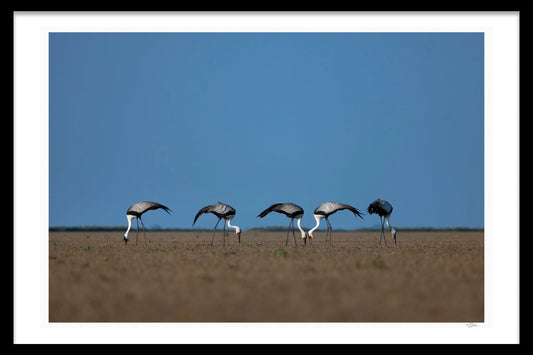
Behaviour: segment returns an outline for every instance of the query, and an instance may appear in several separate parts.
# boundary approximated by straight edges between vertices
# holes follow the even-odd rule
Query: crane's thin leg
[[[296,247],[297,245],[295,234],[294,221],[294,219],[291,219],[292,227],[293,237],[295,244]]]
[[[327,246],[327,241],[329,229],[327,223],[327,219],[325,219],[326,223],[326,236],[325,238],[326,244]]]
[[[286,246],[288,245],[289,235],[291,227],[292,223],[293,225],[293,221],[291,218],[287,231],[286,242]]]
[[[226,230],[226,224],[224,220],[223,225],[223,246],[225,246],[225,236],[226,232],[225,228]]]
[[[329,225],[330,232],[330,236],[329,243],[331,246],[332,242],[332,227],[330,223],[329,222],[328,220]]]
[[[326,218],[326,240],[325,238],[326,245],[328,245],[329,239],[329,235],[330,231],[329,226],[329,222]]]
[[[381,217],[380,215],[380,223],[382,229],[383,226],[382,215]],[[381,244],[381,240],[382,236],[381,230],[380,229],[379,244]]]
[[[379,239],[379,244],[381,244],[381,232],[380,230]],[[382,219],[381,215],[380,218],[380,224],[381,226]]]
[[[326,236],[325,240],[327,246],[328,243],[329,231],[329,226],[327,218],[325,219],[326,223]]]
[[[219,218],[213,230],[213,232],[211,246],[213,246],[214,240],[215,235],[217,226],[221,219]]]
[[[137,227],[136,240],[136,244],[137,246],[137,242],[139,230],[139,222],[138,224],[139,219],[137,216],[136,221]]]
[[[384,219],[382,223],[381,221],[381,235],[383,236],[383,240],[385,243],[386,246],[387,244],[387,238],[385,238],[385,221]],[[380,235],[379,240],[381,240],[381,236]]]
[[[326,240],[326,244],[328,241],[328,233],[329,235],[329,243],[331,246],[331,241],[332,229],[331,225],[328,219],[326,218],[327,229]]]
[[[141,224],[143,228],[145,243],[145,247],[146,245],[146,233],[144,224],[142,218],[139,217],[139,218],[141,222]]]

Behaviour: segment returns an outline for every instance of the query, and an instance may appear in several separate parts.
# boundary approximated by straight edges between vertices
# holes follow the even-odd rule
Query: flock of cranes
[[[262,218],[266,216],[271,212],[275,212],[283,214],[290,218],[290,222],[287,231],[286,245],[288,245],[291,228],[295,245],[297,245],[294,226],[294,220],[296,219],[298,228],[301,234],[301,238],[306,246],[308,239],[310,244],[313,237],[313,233],[320,225],[321,220],[325,219],[327,228],[326,233],[326,242],[331,243],[332,227],[328,218],[337,211],[348,210],[352,212],[355,217],[363,218],[361,212],[356,208],[347,204],[334,202],[327,202],[318,206],[314,211],[314,217],[316,221],[316,225],[306,233],[301,226],[301,220],[304,214],[304,210],[299,206],[293,203],[277,203],[270,206],[260,213],[257,217]],[[207,213],[211,213],[219,218],[213,229],[211,245],[213,245],[217,227],[220,221],[224,219],[223,228],[223,245],[225,245],[225,233],[226,223],[229,228],[233,228],[240,244],[241,228],[230,224],[236,213],[236,209],[224,203],[217,201],[216,204],[206,206],[200,209],[194,218],[193,226],[201,215]],[[146,244],[146,231],[142,219],[142,215],[146,212],[150,210],[162,209],[170,214],[171,210],[167,207],[159,203],[145,201],[141,201],[134,204],[127,210],[126,215],[128,222],[128,226],[124,236],[124,241],[126,246],[129,239],[128,235],[131,228],[132,220],[136,218],[137,224],[136,245],[137,243],[139,228],[139,221],[140,219]],[[367,211],[370,214],[376,214],[380,216],[381,227],[379,244],[382,238],[386,242],[384,231],[384,222],[389,227],[393,239],[396,245],[396,240],[397,230],[390,225],[389,219],[393,209],[390,203],[379,198],[374,201],[368,206]]]

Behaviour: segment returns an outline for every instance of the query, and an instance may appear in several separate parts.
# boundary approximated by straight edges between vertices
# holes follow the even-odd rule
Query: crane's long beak
[[[241,232],[239,232],[240,233],[237,233],[238,241],[239,245],[241,241]]]
[[[128,239],[126,238],[124,238],[125,245],[127,246]]]

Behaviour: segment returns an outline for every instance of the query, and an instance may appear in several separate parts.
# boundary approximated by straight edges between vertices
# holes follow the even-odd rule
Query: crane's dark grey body
[[[225,221],[229,221],[236,215],[236,210],[232,207],[226,204],[217,201],[217,204],[209,205],[204,207],[199,210],[195,217],[193,223],[193,227],[199,216],[205,213],[211,213],[218,217],[218,220],[213,230],[213,233],[211,245],[213,245],[215,235],[217,226],[221,219],[224,219]],[[223,233],[223,245],[225,245],[225,224],[224,222]],[[236,229],[238,230],[237,234],[239,239],[240,244],[240,229]]]
[[[314,210],[314,214],[323,216],[326,218],[338,211],[342,210],[347,209],[353,212],[355,216],[362,218],[361,212],[356,208],[347,204],[334,202],[327,202],[320,205]]]
[[[329,242],[331,245],[332,228],[330,223],[328,217],[338,211],[347,209],[351,211],[357,217],[363,219],[362,214],[358,209],[350,205],[342,203],[332,202],[327,202],[318,206],[314,211],[315,220],[317,221],[317,225],[309,232],[309,237],[312,238],[312,233],[319,225],[322,218],[326,220],[327,229],[326,238],[326,243],[329,235]]]
[[[380,218],[381,228],[380,238],[379,243],[381,243],[382,237],[386,244],[386,240],[384,232],[384,223],[386,222],[391,229],[392,235],[396,245],[396,229],[391,227],[390,224],[389,219],[393,209],[392,205],[386,200],[381,200],[378,196],[378,199],[374,201],[368,206],[367,211],[370,214],[378,214]]]
[[[373,201],[369,206],[366,211],[370,214],[377,214],[381,217],[383,217],[391,214],[393,208],[389,202],[378,198],[378,200]]]
[[[167,207],[161,204],[154,202],[144,201],[140,201],[131,206],[127,211],[127,215],[134,215],[135,217],[139,217],[143,214],[149,210],[163,209],[164,210],[168,213],[170,214],[171,210]]]
[[[224,219],[233,218],[236,212],[234,208],[226,204],[218,202],[220,203],[206,206],[200,209],[196,215],[194,219],[193,226],[199,217],[199,216],[205,213],[211,213],[215,215],[220,219]]]
[[[146,233],[144,224],[141,217],[144,213],[150,210],[164,209],[169,215],[171,211],[168,207],[161,204],[155,202],[145,201],[140,201],[130,206],[126,213],[128,220],[128,229],[124,237],[125,244],[127,245],[128,237],[128,233],[131,226],[131,219],[136,218],[137,225],[136,242],[136,246],[137,244],[139,229],[139,219],[142,225],[145,239],[145,245],[146,243]]]
[[[271,212],[277,212],[286,215],[290,220],[289,226],[287,232],[286,245],[288,245],[289,233],[292,227],[294,241],[296,246],[297,244],[295,234],[294,223],[294,219],[297,219],[299,223],[304,214],[304,210],[299,206],[293,203],[277,203],[272,205],[260,213],[257,217],[262,218]],[[300,230],[303,232],[300,227],[299,225]]]
[[[276,212],[284,214],[290,218],[295,218],[302,217],[305,211],[299,206],[295,204],[291,203],[277,203],[272,205],[259,214],[257,217],[263,218],[264,217],[271,212]]]

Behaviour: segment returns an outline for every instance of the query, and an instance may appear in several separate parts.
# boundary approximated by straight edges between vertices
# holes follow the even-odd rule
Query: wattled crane
[[[329,234],[329,242],[331,245],[331,240],[332,228],[330,223],[328,219],[329,216],[341,210],[347,209],[353,212],[356,217],[360,217],[362,220],[362,213],[356,208],[347,204],[334,202],[327,202],[318,206],[314,211],[314,217],[316,221],[316,225],[308,232],[309,239],[313,238],[313,232],[319,227],[321,219],[325,218],[327,226],[326,243]]]
[[[194,219],[193,227],[199,216],[205,213],[211,213],[217,216],[218,220],[213,230],[212,240],[211,245],[213,245],[215,235],[217,226],[221,219],[224,219],[227,223],[228,227],[235,229],[239,244],[240,240],[241,231],[239,227],[231,225],[230,222],[233,218],[235,216],[236,210],[232,207],[226,204],[217,201],[217,204],[205,206],[199,210]],[[223,245],[225,245],[225,225],[224,223],[223,236]]]
[[[287,216],[290,220],[289,226],[287,232],[286,246],[287,244],[288,246],[289,234],[292,225],[293,236],[295,245],[297,245],[295,236],[294,223],[294,219],[296,219],[298,227],[301,233],[301,236],[305,244],[306,235],[300,224],[304,213],[304,210],[299,206],[295,204],[291,203],[277,203],[272,205],[259,214],[257,217],[262,218],[271,212],[276,212],[281,213]]]
[[[379,243],[381,243],[382,236],[386,245],[386,240],[384,232],[384,222],[386,222],[391,231],[391,233],[396,245],[396,238],[397,230],[390,225],[389,220],[391,214],[394,209],[388,201],[382,200],[378,197],[378,199],[372,202],[367,209],[368,214],[378,214],[380,217],[381,227],[381,231]],[[383,217],[386,219],[383,222]]]
[[[128,222],[128,226],[127,230],[124,235],[124,239],[125,245],[127,245],[128,239],[128,234],[130,230],[132,221],[135,217],[137,219],[137,223],[136,246],[137,244],[138,235],[139,229],[139,225],[138,223],[140,219],[143,228],[145,240],[146,245],[146,233],[145,229],[144,224],[141,217],[144,213],[150,210],[161,209],[165,210],[169,215],[171,211],[168,207],[161,204],[154,202],[145,201],[141,201],[134,204],[127,210],[126,215]]]

